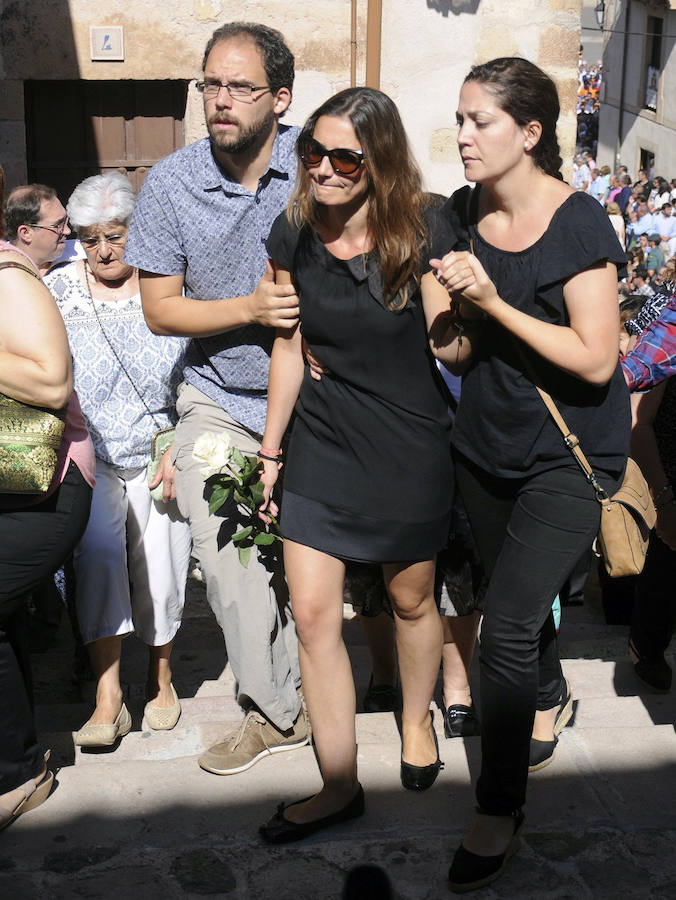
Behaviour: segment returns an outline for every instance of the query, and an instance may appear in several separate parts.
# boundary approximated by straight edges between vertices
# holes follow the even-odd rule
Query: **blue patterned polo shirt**
[[[287,204],[296,174],[295,142],[300,129],[279,124],[267,172],[261,177],[255,194],[227,176],[214,159],[208,137],[179,150],[157,163],[144,181],[133,213],[124,259],[142,270],[165,275],[184,275],[186,296],[206,301],[251,294],[262,277],[267,261],[266,241],[273,221]],[[236,421],[261,434],[265,423],[268,376],[274,329],[258,325],[248,325],[219,335],[191,340],[186,357],[184,378],[226,410]]]

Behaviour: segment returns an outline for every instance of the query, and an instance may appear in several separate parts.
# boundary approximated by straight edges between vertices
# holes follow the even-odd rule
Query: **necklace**
[[[121,290],[127,286],[128,282],[136,280],[137,269],[133,268],[129,276],[123,279],[116,280],[117,283],[115,287],[115,282],[111,281],[110,283],[103,281],[98,282],[107,292],[113,295],[111,298],[114,302],[120,299],[126,299],[126,293],[119,296],[114,296],[116,292],[121,292]],[[87,260],[83,260],[83,267],[85,279],[85,284],[92,303],[94,303],[94,299],[89,278],[90,267]],[[133,296],[137,291],[132,289],[132,293],[128,296]]]

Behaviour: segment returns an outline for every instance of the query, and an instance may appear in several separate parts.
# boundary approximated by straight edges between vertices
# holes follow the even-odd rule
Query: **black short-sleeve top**
[[[463,378],[462,397],[453,432],[452,444],[464,455],[484,469],[501,477],[522,477],[563,464],[569,464],[572,458],[524,367],[511,335],[489,316],[485,318],[472,365]],[[524,251],[512,252],[496,248],[481,237],[472,210],[476,208],[476,193],[470,205],[468,186],[454,193],[441,210],[459,235],[459,247],[468,247],[471,237],[475,254],[494,283],[501,298],[512,306],[543,321],[564,326],[570,324],[562,292],[568,278],[606,259],[621,269],[627,259],[605,212],[597,201],[582,192],[571,193],[559,207],[542,237]],[[630,424],[629,397],[619,363],[608,385],[598,388],[546,362],[535,352],[521,344],[544,389],[551,393],[570,429],[578,436],[583,451],[593,466],[613,473],[623,471],[629,446]],[[594,314],[594,298],[590,296],[590,315]]]
[[[436,518],[449,508],[452,473],[450,454],[450,421],[428,341],[420,288],[414,289],[403,309],[390,310],[384,302],[382,280],[374,253],[343,260],[330,253],[312,227],[293,228],[283,213],[274,222],[267,246],[271,259],[291,272],[299,295],[301,330],[313,351],[330,372],[317,383],[306,369],[295,410],[296,416],[285,474],[285,490],[350,511],[408,522],[423,522]],[[437,211],[426,212],[427,242],[421,252],[421,273],[429,271],[428,259],[447,252],[457,241],[448,221]]]

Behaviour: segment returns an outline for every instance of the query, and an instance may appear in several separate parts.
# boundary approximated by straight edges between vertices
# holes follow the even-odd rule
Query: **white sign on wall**
[[[123,26],[90,26],[90,39],[91,61],[124,61],[124,47]]]

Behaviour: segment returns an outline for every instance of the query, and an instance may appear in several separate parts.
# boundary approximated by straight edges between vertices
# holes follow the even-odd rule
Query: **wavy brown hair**
[[[307,120],[298,139],[297,148],[313,134],[317,121],[324,116],[349,119],[361,145],[368,182],[368,197],[367,228],[373,243],[383,281],[385,301],[390,309],[399,309],[406,305],[413,281],[417,286],[420,280],[421,255],[426,233],[422,212],[424,197],[421,174],[411,154],[403,124],[395,103],[385,94],[372,88],[359,87],[343,90],[322,104]],[[314,199],[311,178],[301,161],[294,190],[287,211],[289,221],[300,228],[304,225],[316,226],[322,219],[322,207]]]

